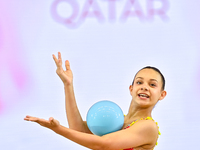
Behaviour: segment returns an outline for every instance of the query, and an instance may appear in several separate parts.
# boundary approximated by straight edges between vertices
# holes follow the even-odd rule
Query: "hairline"
[[[165,88],[165,79],[163,75],[160,70],[155,67],[147,66],[141,69],[135,74],[132,84],[133,85],[137,75],[141,70],[147,69],[151,69],[158,73],[159,73],[159,74],[161,77],[162,82],[162,86],[161,89],[164,90]]]

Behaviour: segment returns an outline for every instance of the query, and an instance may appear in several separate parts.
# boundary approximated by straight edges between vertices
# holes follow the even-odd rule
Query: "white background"
[[[14,1],[10,0],[5,1],[1,0],[0,3],[0,146],[2,150],[49,149],[87,149],[60,136],[34,123],[27,122],[22,119],[27,115],[31,115],[41,117],[47,119],[52,116],[58,120],[63,125],[68,126],[65,113],[64,100],[64,90],[62,82],[56,74],[56,67],[51,55],[60,51],[64,60],[68,59],[70,61],[72,70],[74,75],[74,84],[77,103],[83,118],[85,119],[87,112],[91,105],[100,100],[110,100],[115,102],[122,108],[124,113],[127,113],[131,99],[128,88],[131,83],[136,72],[143,67],[149,65],[159,68],[166,78],[166,89],[168,94],[164,100],[159,102],[153,111],[153,117],[159,124],[161,133],[156,150],[198,149],[199,136],[200,132],[199,121],[200,113],[199,106],[200,78],[199,52],[200,46],[200,4],[199,0],[187,1],[175,0],[177,1],[165,0],[169,3],[169,7],[166,12],[168,19],[164,21],[159,15],[155,15],[154,19],[150,21],[146,20],[141,21],[137,16],[128,18],[124,23],[119,19],[127,0],[120,0],[116,2],[116,20],[112,22],[109,20],[108,3],[102,0],[96,0],[105,18],[104,22],[98,22],[98,19],[94,17],[88,17],[75,28],[70,28],[54,18],[51,11],[54,0],[43,1],[35,0],[31,0],[27,1],[23,0]],[[71,14],[73,10],[67,1],[60,1],[57,10],[58,15],[66,18]],[[86,0],[75,0],[79,7],[79,17]],[[147,0],[138,1],[141,6],[145,15],[147,14],[146,6]],[[163,0],[155,0],[155,8],[159,9],[162,5]]]

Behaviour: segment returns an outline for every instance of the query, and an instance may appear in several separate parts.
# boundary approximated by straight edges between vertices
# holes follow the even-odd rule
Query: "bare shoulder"
[[[151,136],[155,135],[157,137],[159,130],[158,132],[158,127],[155,121],[151,120],[141,120],[137,122],[132,126],[131,127],[131,128],[138,131],[139,132],[141,132],[145,134],[151,134]]]
[[[144,148],[149,148],[154,147],[156,143],[158,138],[158,134],[159,132],[157,124],[152,120],[140,120],[130,127],[130,131],[133,133],[135,133],[142,139],[144,143],[140,145]]]
[[[108,145],[114,149],[122,149],[134,147],[134,148],[147,149],[152,149],[156,144],[158,137],[158,128],[156,123],[152,120],[140,120],[135,123],[130,127],[116,132],[105,135],[104,137],[109,144]]]

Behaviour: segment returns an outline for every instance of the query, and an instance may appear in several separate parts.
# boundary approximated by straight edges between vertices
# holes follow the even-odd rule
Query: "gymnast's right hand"
[[[56,64],[57,68],[56,72],[64,84],[65,85],[71,85],[73,80],[73,76],[72,72],[70,68],[70,64],[68,60],[65,61],[66,72],[65,70],[64,70],[62,66],[62,61],[61,54],[62,53],[58,52],[58,60],[54,54],[53,53],[53,58]]]

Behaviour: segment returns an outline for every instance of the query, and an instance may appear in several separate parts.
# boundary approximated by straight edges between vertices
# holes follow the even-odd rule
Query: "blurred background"
[[[129,87],[136,72],[143,67],[149,65],[159,68],[166,78],[166,90],[168,94],[165,99],[159,102],[153,110],[153,118],[159,123],[161,134],[155,150],[197,149],[199,140],[200,129],[199,122],[200,112],[199,108],[200,104],[200,98],[199,94],[200,90],[200,62],[199,58],[200,54],[200,0],[185,1],[179,0],[174,1],[170,0],[45,0],[41,1],[37,0],[20,0],[16,1],[10,0],[5,1],[0,0],[0,146],[2,150],[10,150],[43,149],[50,150],[57,149],[61,150],[68,149],[87,149],[60,136],[51,131],[40,126],[34,123],[24,121],[23,118],[27,115],[32,115],[47,119],[51,116],[59,120],[62,125],[68,126],[65,113],[64,90],[63,84],[56,74],[56,67],[51,55],[56,54],[59,50],[62,54],[63,61],[69,59],[74,76],[74,88],[78,106],[84,120],[85,120],[88,109],[96,102],[102,100],[110,100],[116,102],[122,109],[125,115],[127,113],[131,99],[129,92]]]

